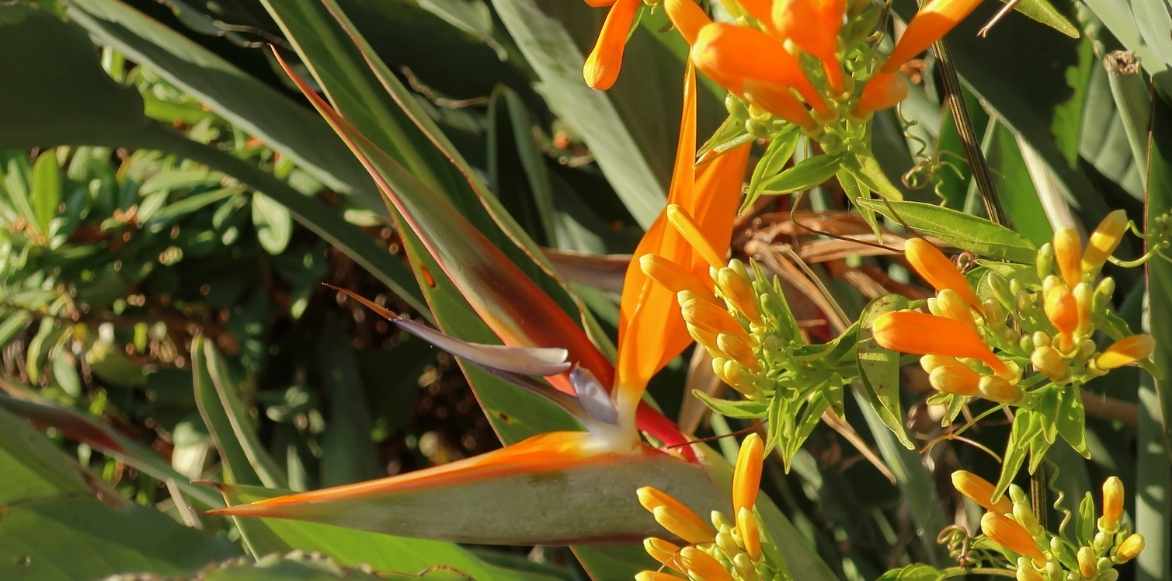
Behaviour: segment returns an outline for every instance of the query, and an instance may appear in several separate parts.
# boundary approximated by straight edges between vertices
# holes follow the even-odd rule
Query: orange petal
[[[675,293],[652,281],[641,269],[638,260],[632,260],[626,272],[622,294],[615,398],[622,418],[630,413],[650,378],[691,342],[675,304]],[[696,94],[694,69],[689,65],[685,77],[685,90],[675,164],[668,202],[677,204],[691,215],[704,237],[722,254],[727,251],[742,181],[748,158],[749,144],[728,151],[700,169],[698,180],[694,164],[696,145],[695,115]],[[661,213],[638,244],[634,257],[653,254],[681,266],[711,289],[707,264],[679,234],[668,225],[665,214]]]
[[[895,106],[907,96],[908,89],[907,82],[901,73],[878,73],[868,80],[853,112],[856,117],[863,118],[877,111]]]
[[[828,111],[827,106],[815,89],[806,78],[796,58],[788,52],[778,40],[756,29],[723,23],[714,23],[701,28],[691,52],[691,59],[707,76],[734,93],[741,93],[747,81],[774,87],[777,91],[790,86],[797,90],[811,107],[820,112]]]
[[[905,243],[905,256],[916,272],[937,290],[948,289],[955,291],[971,306],[981,312],[981,302],[972,289],[968,281],[952,262],[936,246],[921,238],[912,238]]]
[[[665,0],[664,4],[666,13],[674,26],[689,45],[694,43],[699,32],[702,27],[712,22],[705,12],[692,0]]]
[[[989,511],[982,517],[981,524],[982,532],[993,541],[1007,549],[1030,558],[1037,563],[1045,563],[1045,557],[1028,531],[1018,523],[1004,516]]]
[[[973,473],[965,470],[959,470],[952,473],[951,478],[954,488],[987,510],[1003,515],[1012,512],[1013,506],[1009,498],[1004,496],[996,502],[992,502],[992,494],[995,489],[993,484]]]
[[[929,47],[933,43],[940,39],[973,11],[980,4],[980,0],[933,0],[919,10],[906,29],[879,71],[883,73],[895,73],[901,65]]]
[[[836,55],[838,43],[838,34],[842,24],[845,11],[845,0],[780,0],[772,3],[772,12],[768,17],[778,38],[789,39],[802,50],[816,57],[821,61],[831,88],[836,92],[843,91],[843,72]]]
[[[617,79],[620,72],[625,44],[631,27],[643,0],[617,0],[610,9],[593,50],[587,59],[583,71],[584,79],[590,87],[601,90],[609,89]]]
[[[898,311],[883,314],[876,318],[872,326],[872,333],[877,343],[885,348],[911,354],[934,354],[978,358],[999,374],[1006,371],[1006,366],[989,348],[971,327],[960,321],[913,311]]]
[[[592,7],[599,8],[608,7],[614,4],[617,0],[584,0],[586,4]]]

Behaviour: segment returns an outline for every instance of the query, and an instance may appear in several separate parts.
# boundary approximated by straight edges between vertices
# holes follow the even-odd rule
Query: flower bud
[[[933,354],[922,355],[920,362],[922,368],[925,372],[930,373],[938,367],[946,365],[961,365],[955,357]]]
[[[1106,370],[1114,369],[1123,366],[1133,364],[1150,357],[1154,350],[1155,342],[1151,335],[1141,334],[1121,339],[1112,344],[1095,360],[1095,364],[1099,369]]]
[[[715,544],[724,555],[730,559],[742,551],[741,550],[731,531],[722,531],[717,533],[715,540]]]
[[[748,508],[741,508],[737,513],[737,528],[742,544],[752,560],[757,561],[761,559],[762,551],[760,535],[757,522],[756,517],[752,510]]]
[[[712,332],[732,335],[747,341],[749,337],[744,328],[723,308],[705,300],[696,299],[692,300],[685,300],[681,298],[680,303],[682,316],[687,323]],[[679,293],[681,297],[689,291]]]
[[[583,68],[583,76],[587,84],[594,89],[607,90],[613,85],[619,75],[628,34],[642,4],[641,0],[617,0],[611,7],[605,20],[594,47],[587,59]]]
[[[940,315],[960,321],[970,326],[976,327],[969,306],[957,292],[951,289],[943,289],[938,292],[936,299],[936,303],[942,314]]]
[[[978,358],[996,372],[1005,372],[1008,368],[988,347],[973,328],[955,320],[912,311],[896,311],[882,314],[873,321],[872,334],[878,344],[885,348],[911,354],[935,354]]]
[[[1101,316],[1110,307],[1115,287],[1115,280],[1111,277],[1104,277],[1098,284],[1095,289],[1094,293],[1092,309],[1095,316]]]
[[[1054,381],[1058,381],[1065,378],[1068,368],[1066,360],[1053,348],[1049,346],[1035,348],[1031,356],[1031,364],[1039,371]]]
[[[1075,300],[1078,316],[1078,321],[1076,330],[1079,335],[1086,336],[1090,335],[1094,329],[1094,314],[1093,310],[1094,292],[1092,288],[1088,283],[1080,282],[1073,288],[1072,293]]]
[[[723,359],[720,367],[716,374],[719,378],[731,387],[747,397],[753,399],[757,398],[760,394],[756,384],[753,378],[745,369],[741,364],[736,361],[728,359]]]
[[[1021,392],[1017,387],[1001,377],[991,375],[981,376],[978,386],[980,393],[987,399],[1001,403],[1010,403],[1015,402],[1021,398]]]
[[[995,488],[993,484],[973,473],[965,470],[956,470],[951,475],[952,483],[955,489],[971,500],[987,510],[1000,514],[1010,513],[1012,509],[1012,504],[1008,498],[1003,497],[994,503],[991,498]]]
[[[1009,490],[1012,501],[1012,515],[1016,521],[1032,534],[1038,533],[1043,530],[1032,509],[1030,500],[1023,490],[1019,487],[1015,485],[1011,485]]]
[[[1145,539],[1140,533],[1133,533],[1124,539],[1116,548],[1114,552],[1114,559],[1119,563],[1125,563],[1136,558],[1141,554],[1145,547]]]
[[[1069,335],[1076,330],[1079,320],[1078,306],[1071,292],[1063,286],[1055,286],[1045,293],[1044,309],[1048,319],[1061,334]]]
[[[759,581],[760,577],[752,560],[748,554],[742,553],[733,558],[733,563],[742,581]]]
[[[734,471],[732,492],[734,513],[739,513],[742,508],[752,509],[755,503],[759,489],[764,453],[764,442],[758,434],[753,433],[746,437],[740,446]]]
[[[740,363],[746,368],[750,370],[755,370],[759,367],[759,363],[755,354],[749,342],[740,337],[722,333],[717,336],[717,345],[720,351],[728,355]]]
[[[668,223],[696,252],[703,259],[713,268],[722,268],[725,264],[723,255],[718,253],[706,238],[689,213],[677,204],[672,203],[667,205],[665,212]]]
[[[965,277],[948,258],[934,245],[922,238],[911,238],[905,244],[905,256],[916,272],[937,290],[950,289],[958,293],[965,303],[978,310],[981,308],[981,303]]]
[[[1102,517],[1099,522],[1100,528],[1108,533],[1118,529],[1123,510],[1125,489],[1122,480],[1115,476],[1111,476],[1102,484]]]
[[[974,396],[980,393],[979,389],[980,375],[963,365],[958,363],[954,365],[944,365],[934,368],[929,375],[929,381],[933,388],[943,393],[966,396]]]
[[[722,354],[717,343],[717,333],[709,329],[697,326],[686,322],[685,325],[690,337],[707,350],[710,354],[715,355]]]
[[[1073,288],[1081,279],[1080,263],[1082,256],[1082,245],[1077,231],[1073,228],[1063,228],[1054,233],[1053,240],[1053,246],[1056,260],[1063,280],[1068,287]]]
[[[680,551],[680,560],[690,575],[698,581],[732,581],[732,577],[724,567],[713,557],[696,547],[689,546]]]
[[[1051,344],[1051,339],[1049,335],[1042,331],[1035,331],[1031,336],[1032,343],[1035,348],[1042,347],[1049,347]]]
[[[647,276],[677,295],[682,291],[690,291],[694,297],[702,297],[711,294],[702,280],[693,273],[673,261],[654,254],[645,254],[639,258],[639,265],[642,272]]]
[[[1016,581],[1044,581],[1043,577],[1030,562],[1029,559],[1023,557],[1018,559],[1015,575]]]
[[[1080,573],[1085,577],[1089,579],[1094,579],[1097,575],[1097,569],[1095,556],[1091,547],[1083,546],[1078,549],[1077,556],[1077,561]]]
[[[760,324],[761,316],[758,307],[756,294],[753,290],[750,282],[745,276],[730,268],[724,267],[717,272],[716,282],[722,296],[728,300],[735,309],[751,322]]]
[[[651,512],[656,521],[668,531],[692,544],[699,544],[711,542],[714,538],[715,532],[711,527],[691,510],[673,497],[662,491],[653,487],[642,487],[637,490],[637,496],[640,503],[645,509]]]
[[[1124,210],[1115,210],[1107,215],[1100,223],[1090,237],[1081,261],[1081,270],[1091,276],[1097,274],[1110,255],[1115,251],[1126,231],[1128,219]]]
[[[1031,558],[1035,564],[1045,563],[1045,557],[1028,531],[1019,524],[1004,516],[988,511],[981,519],[981,530],[990,539],[1006,549],[1027,557]]]
[[[1054,249],[1051,243],[1047,242],[1040,247],[1036,255],[1035,262],[1036,272],[1040,280],[1044,280],[1053,273]]]
[[[649,537],[644,540],[644,550],[655,560],[665,566],[683,572],[683,568],[678,559],[680,547],[666,540],[655,537]]]

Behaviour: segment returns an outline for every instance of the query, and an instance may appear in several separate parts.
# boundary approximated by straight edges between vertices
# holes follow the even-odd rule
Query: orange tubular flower
[[[1124,338],[1115,342],[1099,355],[1095,362],[1098,369],[1108,370],[1136,363],[1149,357],[1154,352],[1155,342],[1151,335],[1141,334]]]
[[[1092,276],[1097,274],[1107,259],[1115,250],[1121,241],[1127,227],[1128,219],[1124,210],[1115,210],[1105,217],[1090,236],[1080,264],[1082,270]]]
[[[952,473],[951,478],[954,488],[973,501],[987,510],[1002,515],[1012,512],[1013,505],[1009,498],[1003,496],[999,501],[993,502],[991,498],[995,488],[993,484],[973,473],[965,470],[959,470]]]
[[[829,108],[804,74],[797,59],[783,48],[782,44],[765,33],[752,28],[722,23],[712,23],[701,28],[691,51],[691,59],[705,74],[730,91],[742,95],[761,106],[796,123],[802,119],[790,119],[790,105],[780,105],[785,100],[778,95],[786,94],[789,88],[795,89],[816,112],[827,113]],[[780,111],[774,111],[769,107],[785,107]]]
[[[958,293],[962,299],[975,309],[981,312],[981,303],[968,281],[952,262],[934,245],[922,238],[912,238],[905,243],[905,256],[915,271],[937,290],[950,289]]]
[[[872,333],[877,343],[885,348],[906,353],[925,355],[930,354],[947,355],[955,357],[971,357],[979,359],[1000,375],[1007,372],[1008,368],[990,349],[972,328],[961,321],[913,311],[898,311],[885,313],[876,318],[872,326]]]
[[[908,88],[907,81],[901,73],[876,73],[866,84],[853,112],[856,117],[863,118],[877,111],[895,106],[907,96]]]
[[[675,291],[654,282],[640,267],[641,260],[632,260],[626,271],[622,294],[614,395],[621,418],[633,412],[649,379],[691,342],[676,304]],[[685,80],[685,92],[680,133],[668,202],[677,205],[691,217],[697,229],[721,257],[727,252],[750,145],[746,144],[724,153],[697,170],[694,166],[696,147],[696,93],[694,69],[689,65]],[[711,295],[712,283],[707,275],[709,264],[668,222],[665,211],[652,224],[634,252],[634,256],[655,255],[678,266],[707,291],[700,296]]]
[[[1018,523],[1004,516],[989,511],[981,518],[981,528],[983,533],[992,540],[1006,549],[1030,558],[1038,565],[1045,563],[1045,557],[1028,531]]]
[[[603,25],[594,48],[587,59],[583,71],[584,79],[590,87],[601,90],[606,90],[612,87],[620,72],[625,46],[630,29],[643,0],[615,0],[610,6],[610,10]],[[590,5],[607,6],[604,0],[586,0]]]
[[[741,445],[736,462],[732,489],[734,514],[738,514],[743,507],[751,510],[755,503],[759,488],[763,461],[764,443],[758,434],[750,434]]]
[[[895,73],[901,65],[923,51],[950,31],[980,4],[980,0],[933,0],[921,8],[909,24],[893,50],[879,70],[880,73]]]
[[[1083,253],[1081,241],[1077,231],[1073,228],[1063,228],[1053,235],[1053,247],[1056,260],[1062,277],[1067,286],[1072,289],[1081,281],[1081,262]]]

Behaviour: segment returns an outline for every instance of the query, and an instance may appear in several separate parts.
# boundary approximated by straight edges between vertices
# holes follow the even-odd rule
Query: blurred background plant
[[[294,524],[241,539],[241,527],[197,515],[220,498],[192,481],[211,479],[303,490],[440,464],[497,447],[497,438],[532,432],[543,408],[472,375],[471,386],[452,358],[401,332],[321,283],[352,289],[398,312],[444,324],[468,320],[467,307],[394,225],[367,174],[285,80],[263,45],[313,59],[340,97],[368,112],[358,122],[417,174],[446,185],[463,213],[519,257],[511,231],[485,210],[422,132],[416,132],[366,70],[364,59],[326,9],[302,0],[215,2],[196,0],[18,0],[0,5],[0,325],[2,407],[32,420],[69,458],[3,411],[0,503],[0,578],[87,578],[142,570],[167,575],[296,575],[321,579],[371,568],[379,574],[490,578],[625,578],[650,564],[637,545],[600,556],[557,548],[503,551]],[[818,288],[826,286],[851,318],[881,294],[929,297],[890,247],[910,226],[959,248],[989,237],[963,215],[985,215],[982,191],[994,190],[1014,238],[996,238],[991,251],[1013,260],[1048,241],[1059,228],[1092,226],[1116,207],[1152,232],[1172,203],[1172,17],[1167,0],[1033,0],[997,21],[984,39],[976,33],[1003,6],[988,2],[949,38],[947,68],[934,56],[909,62],[909,96],[898,109],[876,113],[870,150],[906,200],[865,208],[887,218],[879,241],[839,186],[778,178],[820,151],[794,134],[761,151],[776,179],[753,175],[750,204],[734,231],[733,256],[754,260],[781,281],[799,324],[817,342],[842,331]],[[574,301],[597,320],[597,337],[615,336],[618,292],[630,250],[662,206],[675,146],[685,46],[660,9],[644,8],[625,56],[624,74],[607,94],[583,87],[580,69],[606,13],[578,3],[527,0],[345,0],[338,3],[421,109],[490,187],[519,229],[540,245]],[[838,577],[870,580],[903,563],[952,564],[933,534],[958,521],[977,532],[981,513],[948,485],[955,468],[995,476],[998,466],[981,448],[1001,450],[1011,421],[996,416],[959,437],[940,427],[926,374],[905,366],[893,398],[869,385],[844,399],[859,434],[817,427],[784,476],[777,455],[766,462],[762,487]],[[1089,463],[1062,445],[1051,451],[1031,494],[1078,499],[1111,474],[1128,480],[1127,510],[1149,548],[1119,570],[1124,578],[1163,579],[1170,573],[1168,397],[1152,379],[1129,367],[1086,385]],[[702,349],[688,353],[652,382],[652,396],[687,432],[720,437],[751,424],[709,414],[691,390],[727,395]],[[1146,273],[1109,266],[1120,316],[1157,337],[1156,364],[1168,374],[1172,329],[1172,266],[1156,259]],[[714,134],[726,113],[718,86],[699,84],[700,140]],[[250,565],[227,560],[257,549],[319,551]],[[887,27],[911,18],[916,4],[898,1],[881,11]],[[925,455],[901,449],[891,425],[908,433]],[[1130,259],[1144,252],[1133,238],[1118,253]],[[1033,506],[1042,525],[1065,515]],[[714,445],[732,459],[736,443],[719,439]],[[977,148],[988,167],[965,163]]]

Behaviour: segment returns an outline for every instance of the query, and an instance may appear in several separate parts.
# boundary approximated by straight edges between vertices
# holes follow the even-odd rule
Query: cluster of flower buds
[[[1144,539],[1140,534],[1131,532],[1122,522],[1124,496],[1123,483],[1116,477],[1110,477],[1103,483],[1102,515],[1097,522],[1097,529],[1092,538],[1071,540],[1051,533],[1041,526],[1031,508],[1029,498],[1018,486],[1010,486],[1008,498],[993,499],[994,485],[974,474],[963,470],[952,473],[952,483],[957,490],[987,511],[981,519],[981,530],[984,536],[1004,552],[1019,581],[1114,581],[1119,575],[1114,567],[1136,558],[1144,548]],[[1088,506],[1093,516],[1093,502],[1088,494]]]
[[[758,435],[752,434],[745,439],[739,451],[733,478],[732,496],[735,519],[731,520],[717,510],[712,513],[710,525],[676,499],[654,487],[642,487],[637,492],[639,501],[666,530],[685,542],[685,547],[657,537],[646,538],[644,547],[648,554],[663,566],[660,571],[642,571],[635,576],[636,581],[678,581],[685,579],[700,581],[753,581],[785,578],[780,568],[763,552],[763,541],[755,508],[764,457],[764,443]]]
[[[926,304],[931,314],[914,311],[889,312],[877,318],[872,329],[877,342],[888,349],[922,355],[921,363],[935,389],[946,394],[983,397],[1001,403],[1017,403],[1025,393],[1023,386],[1072,383],[1079,384],[1117,367],[1140,363],[1151,355],[1155,344],[1149,335],[1127,335],[1127,329],[1109,314],[1114,279],[1099,276],[1103,265],[1117,247],[1127,227],[1126,215],[1120,210],[1108,215],[1091,235],[1085,251],[1074,229],[1061,230],[1038,251],[1036,273],[1027,268],[1010,269],[989,268],[978,287],[986,298],[979,297],[967,279],[941,251],[924,239],[908,240],[904,254],[916,272],[938,291]],[[1101,352],[1093,336],[1099,329],[1117,340]],[[1023,370],[1036,370],[1038,378],[1022,381]]]
[[[709,264],[709,282],[688,273],[683,267],[656,255],[640,256],[640,266],[646,275],[676,294],[682,316],[691,337],[711,355],[713,371],[717,377],[749,399],[766,399],[773,394],[777,382],[770,380],[773,368],[793,370],[788,364],[784,347],[793,336],[796,325],[776,279],[771,285],[754,264],[752,273],[740,260],[723,261],[699,232],[688,214],[672,204],[667,210],[668,221]]]

